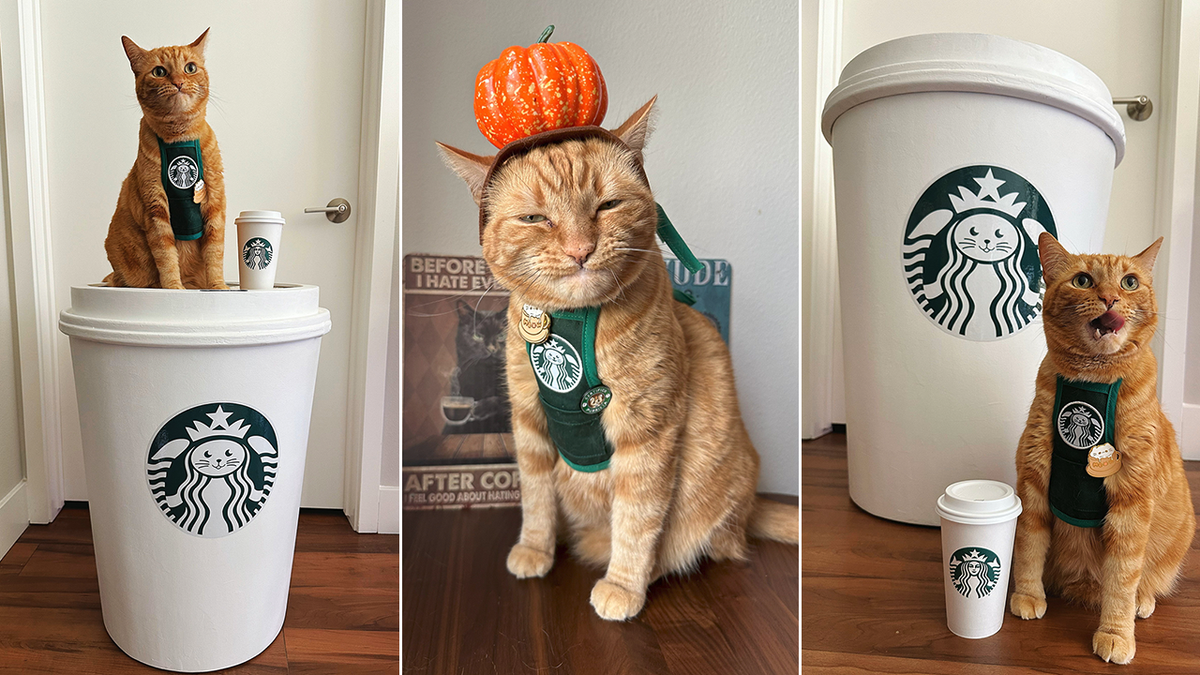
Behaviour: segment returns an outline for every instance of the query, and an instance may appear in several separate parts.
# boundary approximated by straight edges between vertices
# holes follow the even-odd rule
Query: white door
[[[822,12],[840,14],[840,21],[824,18],[816,30],[825,32],[819,37],[834,50],[823,57],[840,61],[837,72],[855,56],[873,45],[903,36],[939,32],[971,32],[995,34],[1039,44],[1069,56],[1094,71],[1117,97],[1147,95],[1160,108],[1164,13],[1163,2],[1116,0],[1077,0],[1054,2],[1015,0],[1000,5],[995,3],[966,3],[956,0],[809,0],[804,17],[811,22],[818,19],[817,4]],[[1126,156],[1115,172],[1104,251],[1138,253],[1154,240],[1160,121],[1165,117],[1160,111],[1144,122],[1131,121],[1120,107],[1127,137]],[[840,328],[830,304],[814,301],[823,315],[805,314],[805,342],[820,341],[829,346],[822,355],[806,351],[801,371],[806,373],[803,397],[824,391],[840,396],[840,372],[829,367],[841,359]],[[804,75],[816,79],[821,90],[804,89],[805,142],[818,144],[805,149],[805,157],[820,157],[824,141],[818,132],[820,107],[835,82],[820,82],[817,47],[811,42],[804,47]],[[804,267],[812,292],[836,298],[836,271],[822,260],[818,249],[815,260],[807,250]],[[844,406],[838,400],[823,407],[824,420],[815,419],[806,404],[803,423],[806,437],[818,435],[832,423],[843,423]],[[805,241],[829,241],[834,224],[813,219],[806,223]],[[809,164],[806,180],[821,176],[820,168]]]
[[[6,553],[28,524],[28,512],[23,493],[24,478],[20,437],[21,425],[18,404],[18,386],[15,344],[15,317],[10,280],[11,250],[7,219],[0,212],[0,559]],[[0,200],[4,196],[0,190]]]
[[[133,164],[140,113],[133,90],[133,77],[119,39],[126,34],[144,49],[189,43],[210,26],[206,58],[212,92],[206,117],[217,135],[224,162],[228,209],[225,263],[227,279],[237,279],[235,217],[240,210],[280,210],[287,221],[282,239],[277,282],[320,285],[321,305],[330,311],[334,327],[322,342],[302,505],[342,509],[345,458],[356,228],[366,9],[366,0],[279,0],[268,2],[143,3],[130,0],[112,0],[104,3],[41,3],[42,45],[56,295],[60,308],[68,308],[70,286],[98,282],[108,271],[103,242],[121,182]],[[60,357],[65,495],[68,500],[86,499],[76,403],[67,342],[62,337]],[[335,197],[351,201],[352,216],[336,225],[321,215],[303,213],[305,207],[324,206]]]

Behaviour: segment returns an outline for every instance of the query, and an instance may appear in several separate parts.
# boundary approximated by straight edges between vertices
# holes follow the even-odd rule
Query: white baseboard
[[[1179,433],[1181,454],[1185,460],[1200,460],[1200,405],[1184,403],[1182,407],[1182,413]]]
[[[0,502],[0,559],[4,556],[25,530],[29,524],[29,513],[26,492],[26,482],[23,478]]]
[[[377,532],[381,534],[400,534],[400,516],[401,488],[397,486],[379,486],[379,511]]]

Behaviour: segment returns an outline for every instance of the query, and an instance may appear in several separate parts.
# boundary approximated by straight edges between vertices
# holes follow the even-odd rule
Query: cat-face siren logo
[[[559,393],[568,393],[577,387],[582,377],[582,362],[579,354],[569,342],[556,335],[551,335],[546,342],[532,346],[530,350],[531,362],[539,381],[552,390]]]
[[[249,269],[256,270],[261,270],[266,268],[270,263],[273,258],[273,248],[268,240],[259,237],[255,237],[248,240],[243,248],[242,253],[243,261]]]
[[[1057,429],[1061,438],[1068,446],[1080,450],[1087,450],[1099,443],[1105,432],[1104,417],[1090,404],[1080,401],[1075,401],[1063,406],[1057,419]]]
[[[1036,241],[1043,230],[1057,237],[1057,230],[1049,208],[1035,187],[1016,173],[997,166],[977,165],[950,171],[930,185],[917,201],[909,217],[903,243],[903,273],[917,306],[939,327],[952,335],[976,341],[991,341],[1005,338],[1027,327],[1041,313],[1043,287]]]
[[[219,402],[196,406],[174,416],[161,427],[151,443],[146,466],[148,485],[158,507],[174,524],[188,533],[207,538],[226,536],[246,526],[262,509],[273,487],[279,456],[276,435],[270,422],[258,411],[239,403]]]
[[[998,584],[1001,571],[999,556],[992,551],[981,547],[967,547],[955,551],[950,558],[949,563],[950,578],[956,591],[967,598],[983,598],[990,594]]]
[[[188,189],[193,187],[199,179],[199,170],[196,162],[190,157],[183,155],[175,158],[168,166],[167,176],[173,186],[180,189]]]

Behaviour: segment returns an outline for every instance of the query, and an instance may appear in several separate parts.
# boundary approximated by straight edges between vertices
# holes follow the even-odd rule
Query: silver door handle
[[[340,223],[348,219],[351,214],[351,205],[347,200],[340,198],[335,198],[325,207],[311,207],[303,209],[305,213],[324,213],[331,222]]]
[[[1113,98],[1113,105],[1126,105],[1126,112],[1131,119],[1135,121],[1143,121],[1149,118],[1153,111],[1153,107],[1152,102],[1148,96],[1142,95],[1136,97],[1120,98]]]

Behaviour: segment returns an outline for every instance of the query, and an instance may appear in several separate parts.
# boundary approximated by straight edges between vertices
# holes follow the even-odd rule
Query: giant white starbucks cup
[[[850,497],[869,513],[904,522],[937,525],[928,506],[950,482],[966,474],[1015,483],[1014,455],[1033,394],[1035,375],[1045,350],[1040,314],[1041,273],[1035,244],[1041,231],[1049,231],[1074,252],[1097,252],[1102,244],[1113,171],[1124,152],[1124,128],[1103,81],[1079,63],[1044,47],[990,35],[934,34],[903,38],[868,49],[850,62],[825,105],[822,130],[833,147],[844,351]]]
[[[936,514],[940,517],[943,569],[948,628],[958,636],[975,639],[988,637],[1000,630],[1005,616],[1016,523],[1023,504],[1008,484],[986,480],[966,480],[949,485],[937,500]]]
[[[281,629],[286,610],[320,342],[331,326],[328,311],[319,307],[317,286],[280,286],[271,291],[221,292],[95,287],[72,287],[70,309],[61,313],[59,328],[70,337],[90,511],[104,625],[115,643],[132,658],[155,667],[182,672],[200,672],[229,667],[251,659],[269,646]]]

